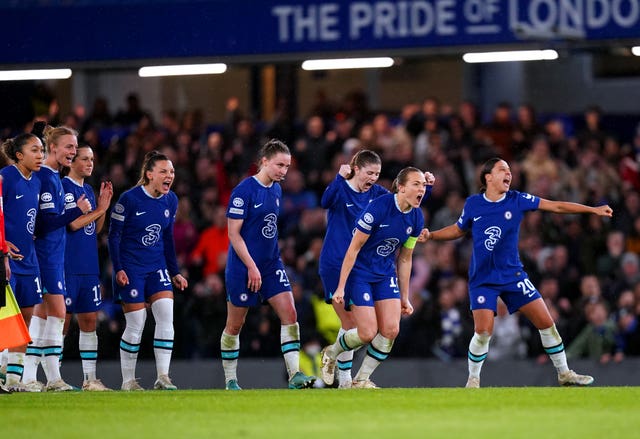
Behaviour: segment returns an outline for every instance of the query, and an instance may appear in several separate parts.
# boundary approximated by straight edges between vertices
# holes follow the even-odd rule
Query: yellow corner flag
[[[0,308],[0,350],[26,345],[31,341],[27,327],[13,293],[11,287],[7,284],[5,288],[6,302],[6,306]]]

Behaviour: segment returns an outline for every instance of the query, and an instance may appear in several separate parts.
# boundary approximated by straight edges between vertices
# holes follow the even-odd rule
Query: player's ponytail
[[[17,153],[22,151],[23,148],[27,142],[31,139],[37,137],[33,134],[27,133],[23,133],[13,138],[7,139],[2,145],[2,155],[5,157],[0,157],[0,161],[4,162],[7,158],[8,159],[16,163],[19,161],[17,157]]]
[[[378,154],[373,151],[364,149],[357,152],[352,158],[350,162],[351,172],[344,178],[347,180],[351,179],[355,174],[355,167],[361,168],[371,165],[381,165],[381,159]]]
[[[137,184],[143,186],[149,184],[149,179],[146,173],[149,171],[152,171],[158,161],[168,161],[169,159],[166,155],[156,150],[152,150],[147,153],[144,158],[140,174],[139,180]]]

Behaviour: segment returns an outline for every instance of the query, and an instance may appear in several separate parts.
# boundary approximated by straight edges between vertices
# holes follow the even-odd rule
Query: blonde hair
[[[71,135],[77,138],[78,134],[77,132],[71,128],[64,126],[54,127],[47,125],[43,131],[43,136],[44,144],[50,153],[52,144],[57,144],[59,138],[65,135]]]

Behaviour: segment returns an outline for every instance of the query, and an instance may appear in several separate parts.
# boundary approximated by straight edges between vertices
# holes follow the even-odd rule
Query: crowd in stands
[[[324,190],[340,168],[359,149],[372,149],[382,157],[381,184],[388,187],[399,170],[411,164],[436,175],[432,196],[423,203],[426,226],[434,230],[457,221],[466,197],[478,191],[477,167],[495,155],[509,161],[514,178],[510,188],[541,196],[592,205],[609,204],[614,212],[612,220],[591,215],[561,216],[536,211],[528,213],[521,227],[520,252],[525,268],[552,312],[571,358],[588,357],[604,363],[640,354],[640,123],[634,137],[625,138],[602,123],[604,115],[595,105],[576,118],[537,115],[532,106],[500,103],[492,115],[482,115],[474,103],[466,101],[454,106],[431,97],[407,104],[393,113],[370,111],[365,94],[355,91],[336,103],[320,98],[308,114],[295,116],[279,111],[273,120],[259,121],[241,111],[237,98],[227,100],[225,120],[205,124],[201,111],[164,111],[156,121],[133,94],[129,95],[126,108],[112,114],[104,99],[97,99],[92,109],[63,116],[57,113],[49,115],[49,124],[64,124],[80,131],[79,141],[93,145],[97,157],[92,186],[106,179],[113,182],[114,199],[136,183],[143,155],[156,148],[171,158],[177,173],[173,189],[180,199],[175,227],[176,249],[183,272],[190,279],[188,291],[175,293],[175,358],[206,358],[219,356],[219,342],[226,316],[224,273],[228,245],[225,210],[232,187],[257,170],[253,158],[266,139],[279,138],[291,148],[293,164],[283,184],[283,200],[279,233],[283,261],[288,268],[300,322],[303,347],[332,343],[339,327],[330,305],[324,304],[317,266],[326,226],[325,212],[318,204]],[[434,357],[442,359],[465,358],[473,327],[468,303],[466,278],[471,248],[469,237],[453,242],[428,242],[415,247],[410,295],[415,313],[402,321],[393,356]],[[534,327],[502,308],[497,316],[489,359],[546,358]],[[100,245],[105,306],[99,327],[100,359],[118,358],[118,344],[123,328],[122,312],[111,296],[111,270],[104,233]],[[279,321],[268,306],[250,311],[242,336],[242,356],[271,356],[279,353]],[[140,357],[152,358],[152,345],[142,345]],[[72,342],[64,357],[75,358]]]

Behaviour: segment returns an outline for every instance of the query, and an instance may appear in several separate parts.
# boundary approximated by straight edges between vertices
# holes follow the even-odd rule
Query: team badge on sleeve
[[[243,214],[245,210],[241,208],[244,206],[244,200],[241,198],[237,197],[232,200],[232,205],[234,206],[229,208],[229,212],[235,214]]]
[[[374,222],[374,218],[372,214],[368,212],[365,214],[361,220],[358,220],[358,225],[362,227],[364,229],[370,231],[372,230],[371,224]]]
[[[119,203],[117,203],[114,207],[111,217],[112,218],[119,221],[124,221],[124,217],[122,214],[124,213],[125,209],[123,205]]]

